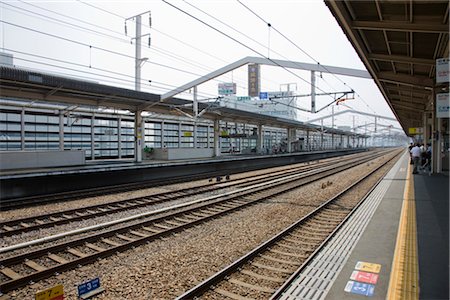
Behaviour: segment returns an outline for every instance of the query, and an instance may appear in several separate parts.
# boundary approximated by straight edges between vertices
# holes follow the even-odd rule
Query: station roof
[[[78,80],[66,77],[61,77],[50,74],[20,68],[5,66],[0,66],[0,97],[59,103],[67,103],[73,105],[84,105],[98,107],[108,107],[133,111],[144,110],[171,115],[192,115],[192,101],[176,98],[172,98],[162,101],[160,95],[100,84],[95,82]],[[292,120],[224,107],[211,103],[199,103],[199,113],[206,109],[201,118],[213,120],[217,118],[224,121],[255,124],[284,128],[295,128],[303,130],[323,131],[329,133],[365,137],[365,135],[355,133],[301,122]]]
[[[404,0],[392,1],[370,0],[324,0],[375,81],[400,123],[404,131],[408,134],[408,128],[417,127],[423,127],[423,112],[432,111],[433,95],[433,89],[437,91],[435,83],[435,59],[449,57],[449,0]]]

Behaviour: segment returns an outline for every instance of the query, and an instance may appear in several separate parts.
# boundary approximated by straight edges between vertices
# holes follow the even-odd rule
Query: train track
[[[340,159],[338,160],[334,159],[298,167],[293,167],[280,171],[264,173],[253,177],[249,179],[234,179],[224,183],[208,184],[195,187],[137,197],[130,198],[102,204],[86,206],[85,207],[38,215],[29,217],[0,222],[0,236],[9,236],[18,235],[23,233],[66,224],[72,222],[90,219],[111,214],[139,208],[148,208],[151,206],[205,193],[218,192],[225,189],[245,187],[246,186],[289,175],[308,171],[315,168],[329,164],[338,162],[342,164],[355,158],[355,156]],[[374,153],[356,156],[363,158]]]
[[[187,176],[176,176],[159,180],[154,179],[149,181],[128,183],[111,186],[91,188],[73,191],[64,192],[42,195],[10,199],[2,200],[0,207],[0,211],[10,210],[56,202],[71,201],[79,199],[125,192],[132,191],[166,185],[180,183],[193,180],[200,180],[215,177],[221,177],[230,176],[230,173],[238,173],[247,171],[249,170],[243,168],[241,169],[234,169],[228,172],[218,171],[207,172],[186,177]]]
[[[78,237],[69,241],[54,243],[35,250],[31,250],[26,253],[9,256],[0,260],[0,292],[5,293],[11,290],[42,279],[72,268],[92,262],[100,258],[114,254],[173,233],[178,232],[207,221],[260,202],[272,197],[288,192],[301,186],[367,162],[374,158],[364,157],[343,165],[326,166],[298,174],[294,174],[280,178],[246,187],[234,192],[213,196],[208,201],[200,200],[178,205],[176,211],[170,208],[163,209],[166,213],[156,212],[145,219],[133,224],[124,224],[117,228],[94,232],[89,231],[89,235],[82,237]],[[377,154],[376,158],[383,154]]]
[[[339,229],[353,213],[381,180],[384,174],[364,197],[350,201],[346,196],[359,188],[364,181],[384,166],[383,164],[351,185],[275,236],[228,266],[177,298],[179,300],[199,298],[203,296],[208,299],[277,299],[282,293],[285,282],[301,272],[327,242]],[[397,157],[398,153],[389,159],[386,164]]]

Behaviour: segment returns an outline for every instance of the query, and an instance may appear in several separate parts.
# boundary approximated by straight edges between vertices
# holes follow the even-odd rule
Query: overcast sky
[[[166,1],[240,42],[235,41],[160,0],[144,1],[39,1],[25,1],[1,0],[1,46],[4,52],[13,53],[15,65],[43,70],[111,85],[134,89],[134,61],[135,45],[130,42],[135,33],[135,24],[132,19],[126,22],[127,34],[125,36],[125,18],[144,12],[151,11],[152,26],[149,28],[149,13],[143,15],[142,34],[151,34],[151,46],[148,48],[148,36],[142,39],[142,56],[149,59],[142,66],[142,90],[161,94],[244,57],[253,56],[295,61],[358,69],[366,69],[323,1],[319,0],[273,0],[269,1],[241,0],[254,14],[236,0],[206,0]],[[345,101],[349,107],[364,112],[393,117],[391,110],[372,80],[325,74],[317,74],[316,81],[318,92],[340,92],[355,89],[356,99]],[[282,84],[293,83],[299,94],[308,94],[310,90],[310,72],[290,70],[293,74],[281,68],[262,66],[262,91],[279,91]],[[199,86],[200,98],[217,97],[217,82],[236,82],[238,86],[238,96],[247,96],[247,68],[244,67]],[[353,119],[351,115],[339,115],[334,122],[339,125],[351,125]],[[319,114],[301,113],[303,121],[332,113],[330,107]],[[356,125],[373,122],[373,118],[355,116]],[[318,109],[332,101],[331,97],[318,97]],[[310,108],[310,97],[301,98],[299,105],[305,108]],[[382,121],[378,123],[399,127],[398,122]],[[335,106],[335,113],[349,108],[341,106]],[[276,30],[290,39],[295,45],[285,39]],[[271,29],[263,20],[272,24]],[[189,93],[181,97],[190,98]],[[332,122],[328,120],[324,123],[328,125]]]

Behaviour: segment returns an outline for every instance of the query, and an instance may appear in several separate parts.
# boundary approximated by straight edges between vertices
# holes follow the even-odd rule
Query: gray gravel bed
[[[66,299],[76,299],[76,286],[85,280],[100,277],[106,291],[94,299],[172,299],[194,286],[232,262],[291,224],[313,209],[314,205],[322,202],[350,183],[353,182],[370,168],[365,165],[326,178],[334,184],[322,188],[322,182],[313,183],[262,203],[189,229],[178,234],[155,241],[93,263],[38,282],[32,285],[10,292],[6,296],[12,299],[31,299],[36,291],[58,284],[64,284]]]

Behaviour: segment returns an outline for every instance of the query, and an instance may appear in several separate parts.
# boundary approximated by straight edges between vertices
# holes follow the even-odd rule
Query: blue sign
[[[374,293],[374,290],[375,286],[371,284],[362,283],[354,281],[348,281],[346,286],[344,290],[347,292],[358,294],[371,297]]]
[[[268,92],[260,92],[259,97],[261,99],[268,99]]]
[[[96,279],[91,280],[80,285],[78,285],[78,297],[79,297],[90,292],[99,288],[100,286],[100,279],[98,278],[94,278]]]

